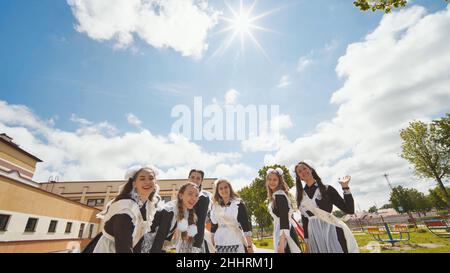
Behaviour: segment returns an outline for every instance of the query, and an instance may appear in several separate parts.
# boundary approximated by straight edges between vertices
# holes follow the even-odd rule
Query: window
[[[85,224],[83,222],[80,227],[79,233],[78,236],[80,238],[84,237],[83,236]]]
[[[92,224],[90,224],[89,231],[89,238],[92,238],[92,236],[94,225]]]
[[[25,232],[35,232],[38,220],[37,218],[29,218],[26,225],[25,230]]]
[[[71,233],[72,223],[73,222],[68,222],[66,226],[65,233],[68,234],[66,233]]]
[[[10,215],[0,214],[0,231],[6,231],[7,229],[8,224],[11,216]]]
[[[104,199],[88,199],[87,201],[87,205],[92,207],[103,206],[104,204]]]
[[[162,196],[162,200],[165,202],[167,202],[171,201],[171,197],[169,196]]]
[[[55,220],[51,220],[48,231],[48,233],[55,233],[57,225],[57,221]]]

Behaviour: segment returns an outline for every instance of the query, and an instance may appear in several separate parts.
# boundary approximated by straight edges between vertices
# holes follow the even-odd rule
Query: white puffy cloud
[[[67,0],[77,21],[76,30],[81,33],[85,33],[91,38],[98,41],[114,41],[117,48],[126,48],[133,44],[134,38],[138,37],[155,48],[171,48],[185,56],[200,58],[207,47],[206,39],[209,31],[217,22],[219,13],[208,5],[208,0]]]
[[[335,117],[319,124],[314,131],[282,146],[276,153],[265,155],[265,164],[280,163],[293,167],[299,160],[309,160],[315,167],[326,182],[338,187],[337,178],[348,173],[353,176],[352,188],[356,196],[356,202],[366,209],[376,201],[379,206],[388,201],[389,190],[383,174],[388,172],[394,186],[400,184],[407,187],[417,187],[420,191],[435,185],[432,181],[420,181],[413,176],[409,163],[400,158],[401,148],[400,129],[406,127],[410,121],[417,119],[430,120],[450,109],[450,36],[447,31],[450,27],[450,11],[448,7],[442,11],[430,14],[422,7],[415,6],[384,16],[377,28],[362,41],[348,45],[345,55],[339,59],[336,70],[337,74],[345,80],[343,86],[332,95],[331,102],[339,106]]]
[[[311,57],[307,56],[303,56],[298,60],[297,71],[299,72],[303,72],[308,67],[312,65],[314,61],[313,60]]]
[[[150,164],[156,166],[159,172],[159,178],[183,178],[187,176],[187,171],[192,168],[200,168],[205,170],[208,176],[215,175],[226,177],[230,172],[226,164],[234,164],[242,156],[238,153],[210,153],[205,151],[198,145],[179,135],[158,136],[144,129],[137,133],[133,132],[111,135],[104,129],[107,122],[97,123],[72,115],[71,119],[81,127],[74,132],[59,130],[49,125],[25,106],[17,105],[10,105],[6,102],[0,100],[0,132],[5,133],[12,137],[14,141],[26,150],[45,161],[39,164],[34,178],[38,181],[45,181],[52,175],[58,175],[60,181],[75,180],[121,179],[129,166],[140,164]],[[242,163],[237,165],[242,170],[248,170]],[[221,166],[218,170],[216,166]]]
[[[234,89],[230,89],[230,90],[226,92],[225,97],[225,104],[229,105],[236,104],[237,97],[241,94],[240,93]]]
[[[283,75],[279,81],[279,82],[277,86],[279,88],[283,88],[288,86],[292,84],[291,83],[290,76],[288,75]]]
[[[106,121],[101,122],[97,124],[88,120],[81,118],[74,114],[72,114],[70,120],[78,125],[79,127],[76,132],[78,135],[89,134],[99,134],[104,133],[111,136],[116,135],[118,131],[117,128]],[[54,126],[54,121],[53,124]]]
[[[283,130],[290,129],[293,125],[290,116],[286,114],[279,114],[263,124],[262,129],[258,131],[258,135],[251,135],[246,139],[241,142],[241,147],[244,152],[266,152],[275,151],[288,144],[289,142],[288,138],[283,134]]]
[[[142,123],[140,119],[138,117],[131,113],[130,113],[126,115],[128,123],[134,126],[139,129],[142,129],[141,124]]]

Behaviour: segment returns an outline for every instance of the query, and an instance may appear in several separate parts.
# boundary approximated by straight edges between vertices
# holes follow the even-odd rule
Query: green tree
[[[428,198],[424,194],[420,192],[415,189],[410,189],[409,188],[408,193],[413,204],[413,211],[420,213],[425,213],[430,211],[432,207],[432,205]]]
[[[375,205],[371,207],[370,207],[368,211],[370,213],[376,213],[378,210],[376,206]]]
[[[448,146],[450,135],[448,127],[450,116],[448,113],[444,118],[435,121],[428,125],[420,121],[411,122],[408,127],[400,131],[400,136],[402,140],[402,152],[401,157],[410,162],[414,167],[416,176],[423,178],[430,178],[436,180],[445,198],[448,208],[450,208],[450,198],[442,180],[450,175],[450,147]]]
[[[271,227],[272,222],[272,218],[268,211],[268,203],[266,185],[266,173],[269,168],[280,168],[284,171],[283,177],[290,189],[294,186],[294,181],[291,176],[287,167],[280,165],[273,165],[271,166],[266,166],[259,170],[258,175],[252,182],[250,185],[243,188],[239,191],[239,194],[246,204],[249,212],[254,218],[261,231],[266,230]]]
[[[440,119],[435,120],[432,122],[435,127],[436,137],[436,142],[441,143],[439,144],[446,148],[447,152],[450,152],[450,113],[447,113],[445,117]]]
[[[443,209],[447,207],[445,199],[441,190],[437,187],[436,187],[432,189],[429,189],[428,199],[432,206],[433,207],[439,210],[439,209]],[[446,187],[446,191],[450,191],[450,187]]]
[[[415,223],[415,220],[411,213],[414,209],[414,204],[409,193],[408,189],[404,188],[401,186],[398,186],[394,187],[391,193],[390,200],[395,210],[401,213],[406,212],[408,215],[412,223]]]
[[[346,214],[340,210],[336,210],[332,213],[335,217],[340,218],[341,218]]]
[[[405,7],[408,3],[408,1],[406,0],[355,0],[353,3],[356,7],[363,11],[367,11],[371,10],[374,12],[379,10],[385,12],[385,13],[389,13],[395,8]],[[449,0],[444,1],[449,2]]]

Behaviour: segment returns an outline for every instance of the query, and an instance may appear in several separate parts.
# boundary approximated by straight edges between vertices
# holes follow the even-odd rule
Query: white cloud
[[[75,123],[78,124],[79,128],[77,129],[76,134],[80,135],[87,134],[102,134],[104,133],[111,136],[116,135],[118,132],[117,128],[114,126],[105,121],[96,124],[93,122],[83,118],[81,118],[74,114],[72,114],[70,120]]]
[[[258,135],[250,135],[248,139],[242,141],[241,144],[242,150],[245,152],[258,152],[265,151],[263,152],[275,151],[288,144],[289,142],[287,138],[283,133],[283,131],[292,127],[293,125],[290,116],[285,114],[281,114],[274,117],[268,122],[264,123],[262,130],[258,131]]]
[[[279,88],[283,88],[288,86],[291,85],[290,76],[288,75],[283,75],[279,81],[278,85],[276,86]]]
[[[352,187],[356,197],[356,202],[366,209],[376,202],[379,206],[388,201],[389,189],[383,175],[387,171],[394,185],[398,184],[423,190],[434,185],[434,181],[420,181],[413,176],[409,163],[399,157],[401,150],[400,129],[406,127],[414,119],[431,120],[434,116],[450,110],[450,38],[448,31],[450,27],[450,13],[449,9],[428,15],[424,8],[415,6],[410,8],[384,16],[377,28],[362,41],[348,46],[346,54],[340,58],[336,70],[338,75],[345,79],[343,86],[332,95],[331,102],[339,106],[336,116],[332,119],[319,124],[313,132],[284,145],[275,154],[266,154],[265,164],[279,163],[288,165],[292,170],[294,164],[301,160],[309,160],[317,169],[326,182],[338,187],[337,178],[348,173],[353,176]]]
[[[308,67],[312,65],[313,63],[313,61],[311,57],[307,56],[303,56],[299,59],[297,67],[297,71],[302,72]]]
[[[205,170],[208,176],[215,175],[225,176],[231,172],[222,164],[234,164],[242,156],[238,153],[208,153],[200,146],[179,135],[157,136],[144,129],[138,133],[130,132],[113,135],[108,134],[107,130],[103,130],[108,123],[104,122],[97,124],[74,115],[71,119],[78,122],[79,128],[74,132],[60,130],[49,126],[24,105],[10,105],[4,101],[0,101],[0,132],[4,132],[13,138],[15,142],[26,150],[45,161],[39,164],[34,178],[38,181],[47,181],[48,177],[56,174],[60,177],[60,181],[75,180],[121,179],[127,167],[137,164],[151,164],[157,167],[160,173],[159,178],[183,178],[187,176],[187,171],[192,168],[200,168]],[[240,169],[245,170],[244,164],[237,164]],[[215,168],[222,165],[221,169]]]
[[[139,38],[156,48],[171,48],[185,56],[200,58],[207,47],[206,39],[209,31],[217,22],[219,13],[208,5],[208,0],[190,0],[67,0],[77,21],[76,30],[81,33],[85,33],[91,38],[98,41],[114,41],[117,48],[126,48],[133,44],[135,36]]]
[[[140,119],[133,114],[131,113],[130,113],[126,115],[128,123],[135,126],[136,128],[141,129],[142,129],[141,124],[142,123]]]
[[[225,98],[225,103],[228,105],[236,104],[237,97],[241,94],[240,93],[234,89],[232,89],[227,92],[226,91]]]

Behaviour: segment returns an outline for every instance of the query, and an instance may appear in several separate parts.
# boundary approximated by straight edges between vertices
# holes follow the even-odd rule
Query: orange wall
[[[28,241],[4,242],[0,242],[0,253],[43,253],[56,252],[63,251],[67,249],[69,245],[79,244],[82,249],[89,243],[90,239],[85,239],[81,240],[57,240],[35,241]]]
[[[12,148],[6,144],[4,143],[0,143],[0,157],[4,159],[22,167],[34,173],[36,164],[36,160]]]
[[[2,210],[6,210],[36,215],[40,215],[80,221],[96,223],[100,223],[96,218],[96,214],[100,212],[100,210],[82,205],[51,193],[46,192],[41,189],[26,185],[8,178],[0,176],[0,207]]]

